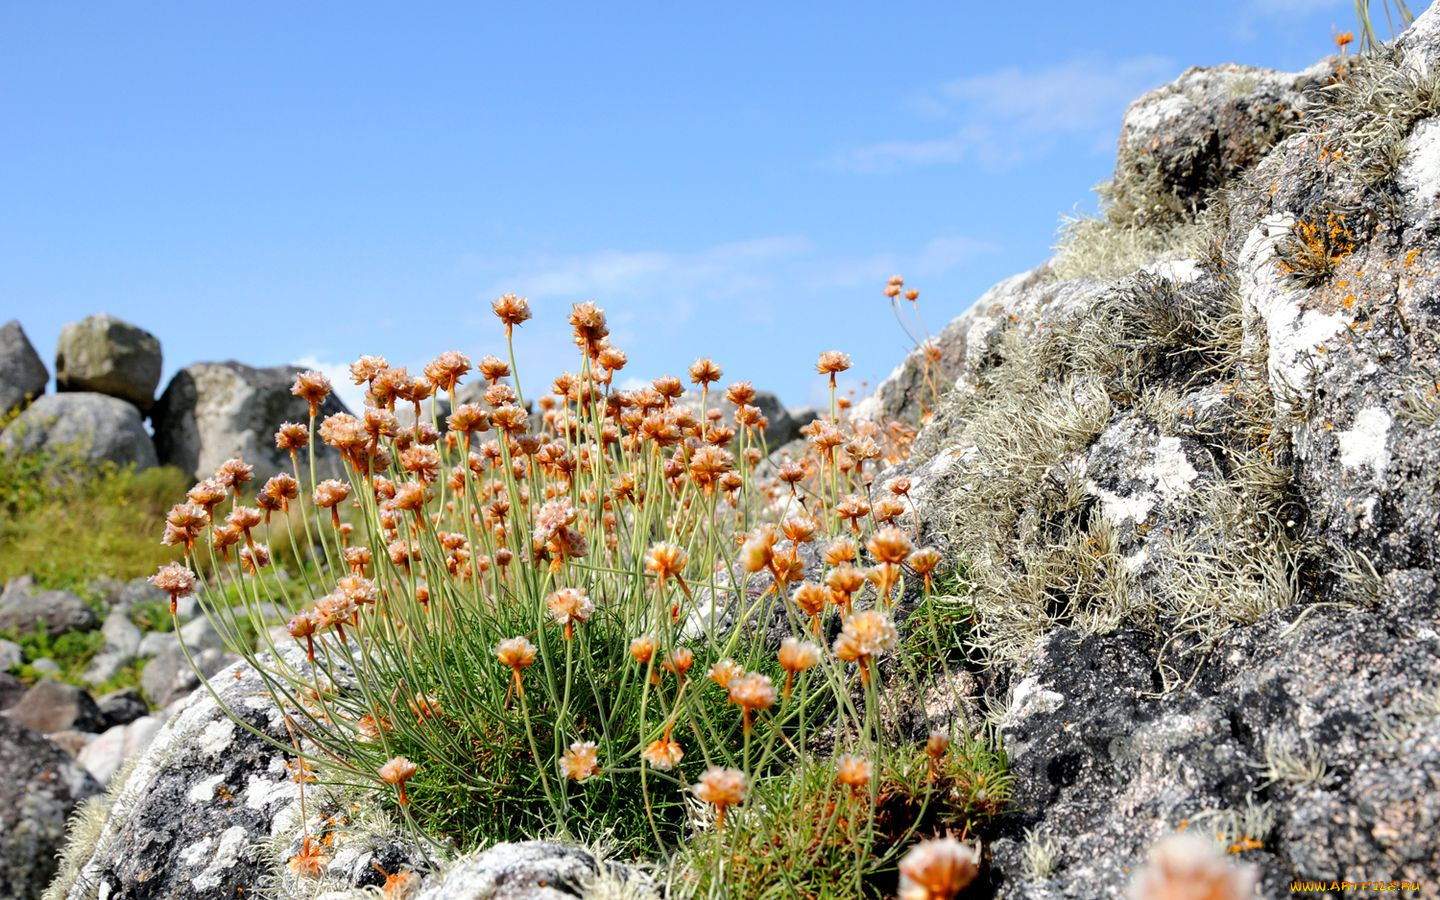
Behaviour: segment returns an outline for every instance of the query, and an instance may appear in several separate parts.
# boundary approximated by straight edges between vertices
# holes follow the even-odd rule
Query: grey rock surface
[[[42,394],[50,378],[47,369],[17,320],[11,320],[0,326],[0,417]]]
[[[23,650],[20,645],[12,641],[0,639],[0,672],[6,671],[20,664],[23,660]]]
[[[44,734],[53,734],[69,730],[91,733],[103,730],[107,724],[103,715],[89,694],[82,689],[66,683],[44,678],[32,686],[18,702],[5,711],[4,715],[20,725]]]
[[[63,751],[39,734],[0,715],[0,896],[22,900],[38,899],[57,868],[56,853],[61,845],[67,819],[80,802],[100,791],[99,785]]]
[[[83,462],[94,463],[108,462],[120,466],[134,465],[139,471],[157,465],[155,448],[136,407],[125,401],[99,393],[44,394],[0,433],[0,452],[41,452],[73,455]]]
[[[1329,72],[1324,65],[1292,77],[1226,68],[1194,71],[1137,101],[1127,115],[1115,180],[1159,205],[1133,208],[1130,224],[1156,228],[1213,205],[1202,258],[1147,265],[1118,279],[1060,281],[1051,263],[1002,283],[943,331],[937,347],[948,391],[914,441],[915,455],[880,478],[910,477],[927,539],[967,558],[980,642],[997,656],[995,683],[1009,689],[1004,731],[1017,806],[992,837],[989,878],[999,897],[1050,898],[1119,895],[1156,840],[1179,829],[1216,837],[1236,858],[1257,864],[1264,896],[1282,894],[1293,878],[1440,880],[1440,852],[1431,837],[1440,821],[1440,572],[1440,389],[1440,118],[1414,120],[1388,149],[1397,163],[1386,178],[1321,159],[1336,130],[1374,124],[1370,110],[1349,124],[1331,114],[1331,133],[1278,129]],[[920,368],[909,360],[856,412],[919,421]],[[1401,42],[1394,64],[1417,71],[1440,60],[1440,11],[1429,10]],[[1346,246],[1305,269],[1301,222],[1339,228]],[[1027,831],[1059,848],[1055,872],[1037,879],[1026,864]]]
[[[18,677],[7,672],[0,672],[0,712],[7,709],[22,698],[28,688]]]
[[[152,412],[158,458],[198,479],[210,476],[227,458],[240,457],[253,466],[256,486],[275,473],[292,469],[289,454],[275,448],[274,433],[285,422],[306,423],[309,405],[289,392],[301,367],[287,366],[256,368],[232,361],[194,363],[174,375]],[[333,477],[339,473],[338,457],[316,435],[312,435],[317,457],[317,477]],[[341,402],[332,394],[317,415],[316,432],[323,417],[346,410]]]
[[[23,635],[31,634],[40,626],[52,637],[74,630],[86,630],[94,628],[98,623],[94,610],[71,592],[38,588],[30,576],[20,576],[9,580],[0,594],[0,631],[8,631]]]
[[[583,883],[597,873],[596,862],[590,854],[576,847],[541,841],[528,841],[515,843],[500,843],[450,866],[442,878],[422,889],[418,896],[419,900],[560,900],[578,896]]]
[[[116,675],[122,667],[136,658],[142,638],[140,630],[123,610],[112,610],[105,620],[101,630],[106,641],[91,662],[83,676],[86,681],[95,684],[102,684]]]
[[[147,700],[156,707],[165,707],[199,687],[200,681],[194,667],[199,668],[201,674],[208,677],[235,662],[235,656],[224,651],[222,638],[204,618],[198,618],[182,626],[180,633],[185,643],[183,648],[175,633],[160,634],[156,642],[161,645],[157,653],[146,665],[141,674],[140,686]],[[187,647],[194,661],[194,666],[187,659],[185,653]],[[141,653],[146,649],[142,640]]]
[[[100,785],[108,785],[116,773],[128,759],[145,750],[163,725],[163,720],[157,717],[143,715],[128,723],[115,725],[98,735],[76,754],[76,759]]]
[[[134,688],[123,688],[96,698],[96,703],[109,726],[124,725],[148,714],[149,708],[140,692]]]
[[[109,314],[96,314],[62,327],[56,350],[56,374],[57,390],[101,393],[127,401],[145,413],[152,407],[162,368],[162,354],[159,340],[151,333]]]
[[[297,788],[287,767],[286,754],[232,721],[203,689],[185,700],[136,760],[128,778],[111,794],[106,822],[91,846],[72,848],[73,868],[61,874],[51,893],[78,900],[97,896],[155,898],[231,896],[259,891],[273,870],[265,848],[271,834],[298,825]],[[226,706],[251,726],[282,744],[288,740],[280,713],[267,699],[263,682],[247,666],[238,665],[215,679],[214,684]],[[86,751],[100,757],[92,744]]]

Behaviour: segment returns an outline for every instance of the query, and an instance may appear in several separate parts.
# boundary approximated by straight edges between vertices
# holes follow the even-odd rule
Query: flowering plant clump
[[[907,480],[877,487],[878,467],[901,459],[912,432],[847,418],[834,376],[851,365],[844,353],[825,352],[816,368],[830,378],[831,410],[807,427],[805,450],[772,449],[749,382],[721,386],[721,366],[701,358],[687,372],[698,398],[670,375],[632,391],[615,386],[627,356],[610,342],[605,312],[590,302],[569,312],[578,362],[530,406],[522,395],[511,339],[532,314],[526,300],[508,294],[492,304],[506,335],[507,357],[443,353],[416,376],[378,356],[362,356],[350,370],[368,398],[363,412],[315,419],[332,386],[319,372],[299,373],[293,392],[310,404],[310,421],[282,425],[275,437],[292,468],[253,488],[250,466],[231,460],[170,512],[163,541],[184,549],[185,562],[163,568],[155,582],[176,597],[198,586],[205,612],[230,637],[259,632],[260,647],[235,642],[266,678],[295,738],[291,748],[324,781],[373,791],[434,848],[563,833],[579,839],[606,837],[634,857],[671,860],[698,891],[760,883],[804,841],[823,850],[814,876],[841,893],[870,890],[918,837],[969,832],[1004,804],[1003,753],[977,735],[962,763],[986,770],[981,807],[918,734],[903,732],[893,711],[918,707],[945,650],[919,665],[904,648],[941,644],[899,640],[927,622],[896,616],[904,597],[928,599],[942,576],[940,553],[921,547]],[[346,477],[315,479],[316,442],[338,451]],[[271,604],[289,611],[278,638],[260,618]],[[885,805],[923,813],[897,829]],[[297,565],[285,578],[272,551],[280,543]],[[460,389],[478,378],[482,403]]]

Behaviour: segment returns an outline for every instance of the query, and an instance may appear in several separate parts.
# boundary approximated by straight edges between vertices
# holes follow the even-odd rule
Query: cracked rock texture
[[[56,871],[56,855],[65,832],[66,821],[79,803],[100,791],[100,787],[70,756],[42,735],[0,715],[0,897],[21,898],[37,897]]]

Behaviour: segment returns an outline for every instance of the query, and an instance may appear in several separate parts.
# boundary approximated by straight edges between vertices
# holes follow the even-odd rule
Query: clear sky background
[[[1299,70],[1333,49],[1333,33],[1355,27],[1352,0],[1233,0],[1078,3],[687,3],[50,3],[0,1],[0,320],[18,317],[49,365],[61,324],[103,310],[146,327],[163,341],[166,374],[201,359],[341,366],[365,352],[416,368],[442,350],[498,354],[504,342],[488,301],[506,290],[529,296],[537,316],[520,330],[521,370],[529,384],[575,365],[564,319],[572,302],[594,298],[609,312],[614,342],[630,353],[629,376],[680,373],[699,354],[799,405],[822,395],[813,360],[825,348],[852,353],[855,380],[883,378],[908,349],[881,291],[889,274],[904,273],[935,330],[963,311],[992,283],[1046,259],[1061,215],[1095,207],[1090,188],[1109,174],[1121,115],[1131,99],[1193,66],[1232,62]]]

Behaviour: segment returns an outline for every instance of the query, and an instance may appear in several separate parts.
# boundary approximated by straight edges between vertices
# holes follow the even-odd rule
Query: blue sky
[[[341,365],[366,352],[415,367],[447,348],[479,357],[503,347],[487,302],[505,290],[529,296],[537,317],[520,330],[521,371],[531,383],[574,365],[564,319],[572,302],[594,298],[609,312],[615,343],[630,353],[629,376],[679,373],[699,354],[799,405],[820,396],[815,355],[833,347],[853,354],[855,380],[882,378],[907,349],[880,290],[897,271],[919,288],[926,321],[938,330],[994,282],[1046,258],[1061,214],[1094,207],[1089,188],[1109,174],[1120,117],[1129,100],[1191,66],[1235,62],[1298,70],[1329,51],[1333,32],[1354,27],[1351,0],[985,4],[763,3],[40,3],[3,0],[0,24],[0,320],[18,317],[48,364],[62,323],[104,310],[138,323],[162,338],[167,374],[198,360]]]

